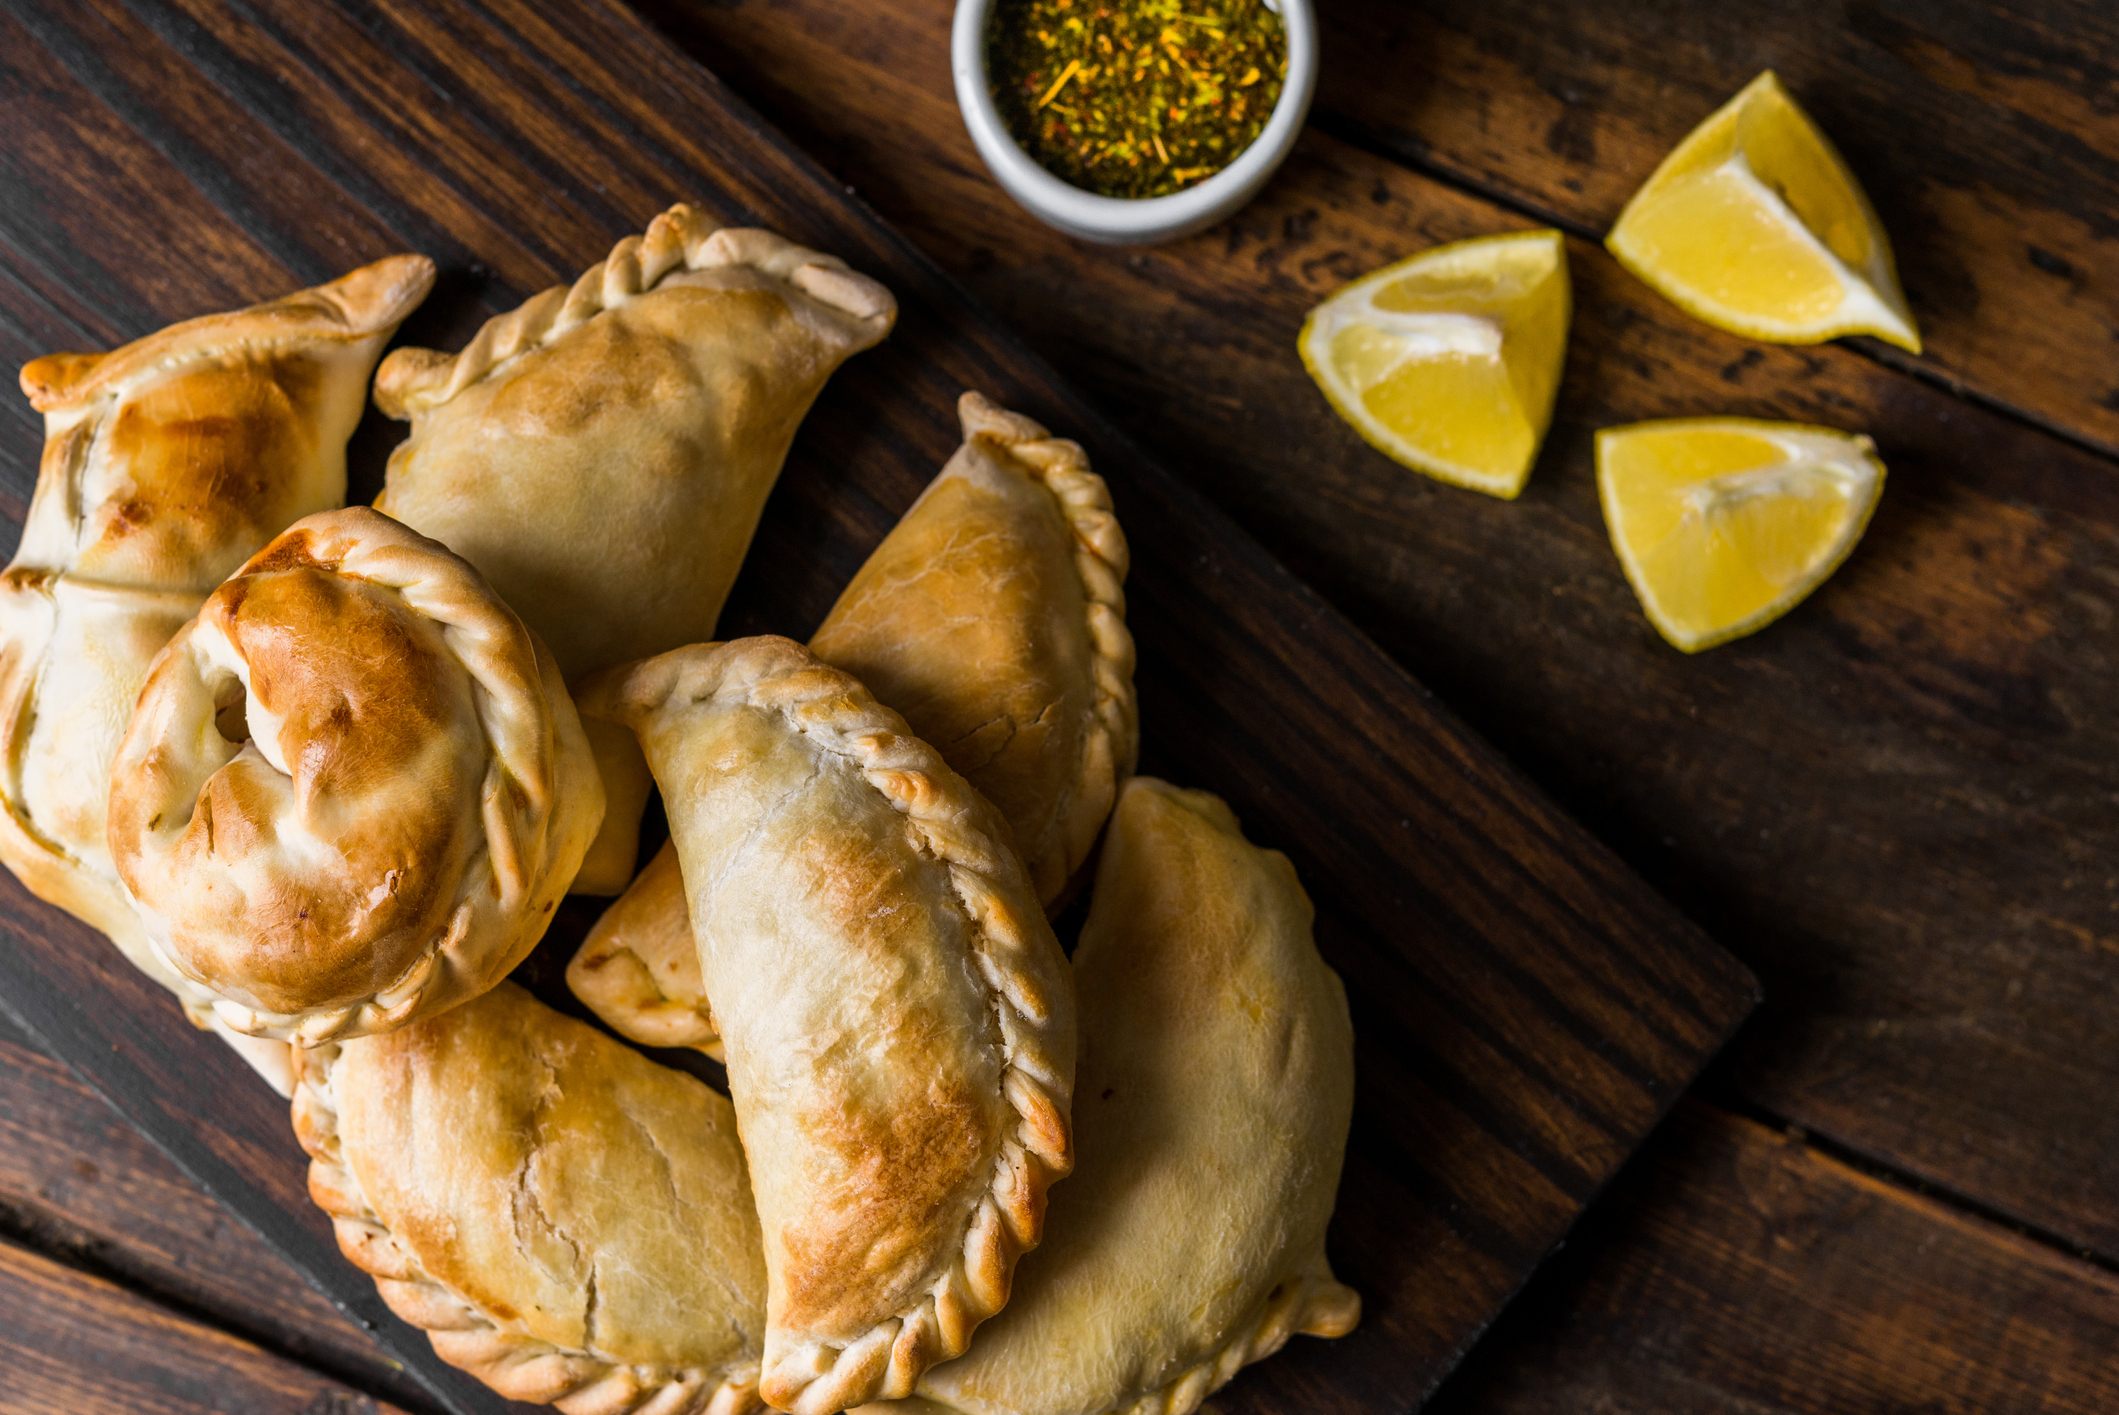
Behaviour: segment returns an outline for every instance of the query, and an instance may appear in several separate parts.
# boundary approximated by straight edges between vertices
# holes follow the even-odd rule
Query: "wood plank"
[[[399,1408],[225,1333],[149,1303],[131,1292],[8,1242],[0,1241],[0,1310],[9,1318],[0,1325],[0,1356],[8,1375],[0,1384],[0,1411],[13,1415],[137,1415],[144,1411],[230,1415],[393,1415]]]
[[[187,184],[208,206],[207,225],[270,294],[266,276],[422,247],[448,267],[417,337],[437,339],[576,271],[679,196],[836,252],[893,286],[904,312],[895,336],[837,377],[804,430],[723,624],[806,635],[845,579],[956,444],[955,395],[976,386],[1083,439],[1110,482],[1136,552],[1128,590],[1150,764],[1228,795],[1254,837],[1290,850],[1320,906],[1319,939],[1360,1000],[1362,1086],[1335,1256],[1370,1301],[1363,1332],[1327,1352],[1271,1364],[1234,1394],[1232,1409],[1274,1408],[1299,1390],[1316,1410],[1371,1408],[1379,1393],[1423,1389],[1438,1379],[1755,1000],[1753,980],[1542,799],[1353,629],[1126,441],[924,261],[695,67],[608,0],[362,5],[91,0],[14,16],[92,114],[44,114],[32,94],[16,118],[66,133],[87,122],[129,130],[119,177],[29,200],[28,230],[92,230],[102,207],[134,199],[127,182]],[[382,1337],[455,1410],[495,1408],[380,1310],[370,1287],[339,1260],[307,1199],[284,1116],[227,1080],[235,1066],[84,932],[0,880],[0,997],[129,1117]],[[164,258],[122,333],[209,306],[210,274]],[[83,280],[42,256],[49,239],[0,253],[20,284],[49,298]],[[549,985],[586,919],[579,910],[560,923],[532,972]],[[266,189],[293,163],[302,220]],[[355,445],[357,474],[373,486],[383,442]],[[68,261],[115,259],[92,245]]]
[[[1770,349],[1714,333],[1677,314],[1586,242],[1570,246],[1579,309],[1554,432],[1523,500],[1502,504],[1405,474],[1337,422],[1301,370],[1292,345],[1305,309],[1341,280],[1432,243],[1524,224],[1502,208],[1313,130],[1258,203],[1233,222],[1173,247],[1107,251],[1056,237],[1015,208],[985,176],[957,117],[946,74],[947,6],[918,0],[846,8],[813,0],[651,0],[646,12],[701,61],[733,75],[752,99],[1085,386],[1140,440],[1251,529],[1767,979],[1769,1002],[1743,1075],[1752,1098],[1877,1159],[2119,1256],[2119,1118],[2099,1100],[2119,1085],[2119,1037],[2104,959],[2119,942],[2119,720],[2102,707],[2119,695],[2119,497],[2108,462],[1842,349]],[[1870,536],[1842,573],[1793,615],[1756,638],[1688,660],[1665,648],[1640,616],[1603,533],[1589,452],[1594,428],[1640,418],[1713,412],[1800,419],[1872,432],[1892,474]]]
[[[1852,1411],[1977,1415],[1998,1411],[2093,1415],[2119,1408],[2119,1371],[2110,1358],[2119,1323],[2119,1277],[1851,1169],[1794,1139],[1710,1106],[1687,1101],[1427,1408],[1432,1415],[1581,1415],[1585,1412],[1656,1411],[1703,1415],[1829,1415]]]
[[[282,1354],[416,1409],[426,1401],[416,1385],[380,1352],[370,1334],[358,1328],[191,1181],[76,1076],[0,1014],[0,1214],[15,1235],[199,1315]]]
[[[1577,1415],[1584,1410],[1683,1410],[1701,1415],[1751,1415],[1763,1407],[1791,1415],[1829,1415],[1842,1410],[2105,1411],[2119,1395],[2106,1353],[2119,1317],[2119,1279],[1943,1205],[1869,1178],[1794,1139],[1705,1103],[1685,1101],[1426,1407],[1435,1415]],[[97,1117],[70,1118],[70,1109],[108,1110],[61,1075],[52,1082],[61,1104],[19,1098],[34,1083],[21,1071],[0,1069],[0,1111],[8,1115],[7,1144],[41,1144],[74,1154],[86,1139],[109,1180],[151,1187],[179,1213],[213,1205],[124,1129],[91,1136]],[[158,1361],[178,1358],[194,1341],[188,1328],[162,1329],[147,1337],[97,1321],[68,1331],[65,1349],[79,1370],[139,1359],[143,1343]],[[260,1272],[280,1265],[247,1230],[230,1229],[216,1246],[221,1263]],[[227,1407],[169,1402],[156,1407],[172,1415]],[[151,1221],[138,1207],[123,1206],[126,1224]]]
[[[1884,219],[1928,350],[1921,366],[2108,448],[2119,448],[2119,378],[2111,359],[2119,317],[2119,111],[2114,108],[2119,11],[2096,0],[2034,0],[2023,4],[1751,0],[1711,5],[1586,7],[1553,0],[1444,0],[1415,7],[1375,0],[1321,7],[1324,55],[1317,107],[1328,123],[1599,234],[1673,145],[1761,70],[1775,68],[1846,155]]]

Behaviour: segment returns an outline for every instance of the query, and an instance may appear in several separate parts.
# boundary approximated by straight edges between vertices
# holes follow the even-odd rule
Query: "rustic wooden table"
[[[2108,4],[1797,0],[1587,7],[1536,0],[1343,0],[1325,6],[1325,70],[1310,131],[1261,201],[1230,223],[1179,245],[1130,254],[1078,245],[1036,226],[986,179],[949,97],[944,0],[643,0],[646,14],[995,309],[1150,449],[1298,570],[1763,978],[1765,1009],[1429,1406],[1455,1412],[2112,1411],[2119,1400],[2119,993],[2119,464],[2119,18]],[[354,1411],[422,1398],[357,1332],[27,1038],[0,1030],[1,1409]],[[1690,126],[1764,67],[1775,67],[1844,150],[1882,213],[1931,351],[1916,360],[1864,340],[1810,350],[1757,346],[1695,325],[1617,269],[1595,242],[1632,189]],[[1302,311],[1346,277],[1440,240],[1542,223],[1568,231],[1579,309],[1554,434],[1523,500],[1508,506],[1413,478],[1369,450],[1324,408],[1292,351]],[[1862,548],[1826,589],[1764,635],[1688,660],[1664,648],[1641,618],[1605,542],[1588,459],[1591,431],[1617,421],[1712,411],[1808,420],[1870,432],[1892,470],[1886,499]],[[0,103],[45,81],[0,61]]]

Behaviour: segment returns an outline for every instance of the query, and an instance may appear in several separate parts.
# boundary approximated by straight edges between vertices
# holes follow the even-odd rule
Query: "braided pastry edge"
[[[680,272],[745,266],[784,284],[849,325],[856,349],[871,347],[889,332],[896,318],[896,300],[881,283],[853,271],[839,258],[801,247],[772,232],[754,228],[710,228],[705,217],[689,204],[678,203],[656,217],[643,235],[624,237],[605,260],[588,268],[571,286],[554,286],[530,298],[514,310],[489,320],[458,355],[406,346],[386,357],[375,379],[375,402],[386,415],[402,420],[442,406],[517,355],[552,342],[593,317],[653,291],[666,276]]]
[[[366,1197],[343,1152],[334,1087],[343,1046],[331,1043],[296,1054],[292,1117],[297,1138],[310,1157],[309,1195],[331,1218],[342,1255],[374,1279],[383,1301],[404,1321],[426,1332],[437,1355],[512,1400],[553,1404],[566,1415],[744,1415],[759,1408],[756,1367],[747,1362],[727,1371],[618,1363],[589,1351],[559,1346],[500,1322],[452,1287],[429,1274],[415,1254],[399,1242]]]
[[[581,685],[582,711],[632,725],[671,699],[734,698],[780,715],[823,750],[850,762],[915,830],[922,850],[944,866],[971,939],[974,961],[991,994],[1003,1047],[1001,1095],[1018,1116],[1015,1132],[1003,1140],[992,1179],[969,1221],[959,1250],[911,1307],[885,1316],[850,1341],[785,1336],[768,1327],[760,1392],[767,1402],[794,1415],[827,1415],[864,1402],[908,1396],[926,1368],[964,1353],[977,1326],[1005,1306],[1016,1261],[1041,1240],[1047,1190],[1073,1168],[1069,1113],[1073,1080],[1045,1044],[1057,1003],[1071,1011],[1071,997],[1042,996],[1033,971],[1032,956],[1042,945],[1058,958],[1058,944],[994,808],[857,680],[784,637],[765,636],[713,646],[693,646],[600,674]],[[1063,966],[1052,978],[1055,989],[1071,987]]]
[[[1114,1411],[1112,1415],[1190,1415],[1211,1395],[1232,1380],[1242,1368],[1273,1355],[1296,1333],[1332,1338],[1348,1335],[1360,1321],[1361,1300],[1357,1292],[1335,1280],[1320,1252],[1312,1268],[1277,1285],[1235,1337],[1161,1387]]]
[[[1074,564],[1087,600],[1087,625],[1093,650],[1094,729],[1084,736],[1075,790],[1058,805],[1055,816],[1063,854],[1055,875],[1048,855],[1030,863],[1041,899],[1054,901],[1087,858],[1127,779],[1133,775],[1138,757],[1138,714],[1134,685],[1135,645],[1125,620],[1124,582],[1130,565],[1129,550],[1104,479],[1092,471],[1085,450],[1075,441],[1052,437],[1045,427],[1024,415],[1006,410],[973,390],[959,398],[958,408],[966,444],[983,443],[1023,464],[1056,499],[1075,536]]]
[[[215,1018],[238,1034],[289,1040],[300,1046],[389,1031],[488,989],[525,957],[543,935],[588,838],[577,828],[592,796],[600,818],[601,791],[573,705],[547,648],[491,591],[477,571],[441,546],[380,512],[357,506],[306,516],[262,548],[227,583],[292,566],[313,565],[386,587],[435,625],[479,688],[478,719],[492,753],[480,792],[485,849],[468,866],[451,912],[394,980],[362,996],[287,1012],[238,1001],[194,976],[168,937],[168,924],[127,888],[154,958],[209,999]],[[514,699],[542,704],[548,719],[542,732],[505,731],[490,704]],[[183,656],[204,657],[193,645],[204,609],[158,656],[142,701]],[[466,938],[505,933],[506,945],[483,957],[465,952]],[[134,746],[130,731],[113,764],[114,785]]]

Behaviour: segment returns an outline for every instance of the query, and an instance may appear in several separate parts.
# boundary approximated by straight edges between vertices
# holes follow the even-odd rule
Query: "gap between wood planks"
[[[1528,211],[1536,209],[1520,200],[1512,200],[1504,195],[1495,194],[1486,198],[1498,206],[1508,209]],[[1438,185],[1453,186],[1466,190],[1483,190],[1455,175],[1446,174],[1436,177]],[[1893,1171],[1887,1170],[1883,1172],[1893,1176],[1893,1181],[1903,1188],[1908,1188],[1920,1193],[1922,1186],[1918,1180],[1909,1180]],[[2033,419],[2020,417],[2015,411],[2003,405],[1997,410],[2014,419],[2035,427],[2042,432],[2050,430]],[[1415,165],[1407,161],[1403,154],[1392,153],[1389,160],[1396,164],[1411,167]],[[1959,393],[1948,384],[1941,384],[1943,391],[1947,393]],[[2099,449],[2091,448],[2099,456],[2105,455]],[[1759,1114],[1766,1115],[1772,1113],[1761,1110]],[[2076,442],[2080,439],[2069,438],[2069,442]],[[2016,1229],[2021,1232],[2031,1232],[2020,1228]],[[1893,367],[1893,372],[1904,372]],[[1329,133],[1330,129],[1320,129]],[[1976,402],[1983,400],[1967,399]],[[2018,1227],[2011,1223],[2012,1228]]]
[[[154,1307],[184,1321],[228,1334],[287,1362],[318,1373],[375,1401],[381,1407],[425,1414],[432,1407],[414,1404],[408,1392],[383,1389],[369,1380],[363,1372],[310,1350],[296,1349],[270,1331],[246,1323],[231,1314],[186,1298],[139,1272],[98,1256],[112,1244],[79,1228],[59,1214],[0,1197],[0,1244],[11,1244],[37,1254],[59,1266],[115,1286]],[[260,1254],[275,1262],[280,1260],[259,1247]]]
[[[1697,1184],[1693,1170],[1703,1142],[1713,1151],[1744,1144],[1747,1130],[1774,1137],[1801,1158],[1779,1166],[1784,1173],[1801,1175],[1806,1194],[1814,1189],[1818,1199],[1789,1194],[1782,1201],[1762,1200],[1759,1222],[1771,1230],[1818,1202],[1836,1210],[1834,1170],[1842,1170],[1907,1199],[1897,1206],[1900,1220],[1941,1225],[1941,1219],[1921,1214],[1922,1203],[1955,1214],[1958,1207],[1912,1190],[1871,1166],[1740,1105],[1726,1106],[1695,1097],[1682,1105],[1608,1197],[1616,1209],[1608,1220],[1555,1246],[1555,1256],[1579,1235],[1588,1267],[1579,1260],[1556,1265],[1540,1294],[1538,1277],[1520,1298],[1528,1302],[1521,1320],[1493,1334],[1499,1345],[1486,1368],[1472,1367],[1469,1386],[1460,1389],[1445,1381],[1437,1396],[1456,1390],[1457,1402],[1445,1400],[1444,1408],[1516,1410],[1522,1401],[1504,1391],[1497,1400],[1484,1387],[1491,1384],[1494,1361],[1511,1368],[1526,1351],[1541,1351],[1560,1336],[1550,1329],[1556,1302],[1563,1308],[1581,1296],[1581,1283],[1609,1295],[1641,1276],[1618,1262],[1610,1246],[1632,1230],[1629,1226],[1648,1196],[1677,1179]],[[384,1390],[307,1352],[299,1351],[213,1309],[172,1296],[152,1283],[96,1260],[93,1239],[86,1245],[67,1237],[67,1224],[15,1206],[0,1205],[0,1253],[10,1244],[99,1283],[111,1283],[143,1303],[199,1327],[228,1334],[274,1357],[326,1377],[388,1409],[423,1415],[432,1407]],[[1689,1327],[1674,1348],[1638,1371],[1589,1373],[1601,1384],[1621,1376],[1630,1382],[1660,1365],[1693,1379],[1712,1381],[1722,1372],[1684,1353],[1704,1337]],[[2007,1250],[2006,1232],[2033,1246],[2042,1246],[2018,1224],[1961,1214],[1961,1222],[1987,1234],[1981,1244],[1998,1254]],[[1772,1257],[1754,1253],[1749,1262],[1765,1261],[1779,1272],[1784,1287],[1799,1276],[1800,1257],[1789,1270]],[[1651,1272],[1680,1259],[1660,1245],[1641,1255]],[[1667,1289],[1661,1298],[1641,1298],[1651,1312],[1674,1301]],[[2090,1259],[2099,1281],[2108,1283],[2112,1266]],[[1924,1375],[1929,1384],[1949,1373],[1930,1370]],[[1722,1204],[1755,1202],[1724,1194]],[[258,1248],[258,1258],[277,1262]]]
[[[1311,127],[1374,158],[1407,168],[1441,185],[1452,187],[1516,214],[1601,246],[1608,233],[1591,224],[1565,217],[1507,189],[1435,159],[1431,152],[1414,152],[1386,142],[1360,121],[1313,110],[1307,124]],[[1895,373],[1921,381],[1963,401],[2060,440],[2104,460],[2119,464],[2119,448],[1996,396],[1983,392],[1928,362],[1865,336],[1831,340],[1845,349]]]
[[[2119,1264],[2090,1248],[2078,1246],[2057,1233],[2026,1222],[1958,1190],[1909,1175],[1833,1137],[1821,1135],[1734,1092],[1716,1094],[1710,1103],[1696,1091],[1689,1093],[1695,1100],[1780,1133],[1806,1150],[1889,1187],[1945,1206],[2119,1278]]]
[[[1946,1204],[2046,1248],[2119,1277],[2119,1263],[2044,1226],[2029,1223],[1954,1187],[1925,1180],[1833,1137],[1816,1134],[1798,1122],[1743,1096],[1738,1087],[1715,1087],[1712,1105],[1785,1134],[1808,1150],[1897,1189]],[[1497,184],[1486,182],[1432,156],[1388,143],[1359,121],[1312,109],[1307,125],[1372,157],[1404,167],[1440,184],[1475,196],[1501,208],[1601,246],[1607,233],[1590,223],[1566,217]],[[2065,442],[2103,460],[2119,463],[2119,449],[2002,399],[1978,391],[1944,371],[1868,338],[1832,341],[1896,374],[1915,378],[1954,397]],[[1743,1044],[1741,1033],[1726,1046],[1724,1056],[1735,1055]],[[1692,1094],[1699,1099],[1703,1087],[1695,1085]]]

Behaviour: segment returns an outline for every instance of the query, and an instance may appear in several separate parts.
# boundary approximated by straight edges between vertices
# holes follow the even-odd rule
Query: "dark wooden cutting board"
[[[1337,1344],[1301,1339],[1216,1399],[1228,1411],[1404,1411],[1425,1397],[1757,1000],[1756,983],[1185,484],[1212,485],[1212,466],[1154,466],[900,238],[614,0],[168,0],[0,1],[0,350],[12,364],[55,349],[105,349],[176,319],[269,297],[399,249],[432,254],[444,277],[404,337],[453,349],[486,317],[575,274],[675,199],[833,251],[895,290],[903,313],[894,336],[838,374],[803,430],[724,622],[724,631],[807,634],[851,572],[957,444],[955,396],[974,387],[1084,442],[1111,487],[1134,551],[1129,616],[1138,641],[1144,768],[1227,796],[1253,839],[1289,852],[1317,904],[1319,945],[1348,983],[1359,1040],[1357,1109],[1332,1243],[1334,1265],[1368,1302],[1361,1330]],[[8,1009],[459,1412],[504,1409],[387,1313],[309,1202],[284,1107],[94,934],[0,876],[0,982]],[[32,489],[42,429],[13,399],[0,448],[0,509],[17,525]],[[354,497],[372,496],[397,428],[372,415],[354,443]],[[594,908],[576,901],[528,969],[547,994]]]

